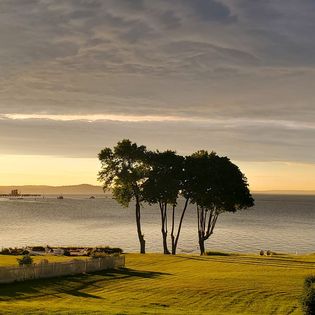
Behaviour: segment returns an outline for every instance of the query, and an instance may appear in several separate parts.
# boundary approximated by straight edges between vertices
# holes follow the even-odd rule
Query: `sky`
[[[214,150],[220,155],[228,156],[246,175],[252,190],[315,190],[315,1],[307,0],[114,0],[0,0],[0,185],[44,184],[55,185],[87,183],[96,184],[99,165],[97,154],[103,147],[112,146],[121,139],[128,138],[151,149],[174,149],[180,154],[190,154],[199,149]]]

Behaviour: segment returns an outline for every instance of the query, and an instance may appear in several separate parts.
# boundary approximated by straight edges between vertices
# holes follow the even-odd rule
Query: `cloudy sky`
[[[103,146],[113,146],[121,138],[129,138],[152,149],[174,149],[185,155],[202,148],[229,156],[247,175],[253,190],[276,189],[315,189],[315,0],[171,0],[0,0],[0,184],[45,184],[96,183],[96,176],[99,166],[96,156]]]

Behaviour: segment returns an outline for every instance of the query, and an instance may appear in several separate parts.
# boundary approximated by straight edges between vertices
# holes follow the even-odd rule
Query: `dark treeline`
[[[134,201],[137,231],[140,245],[140,253],[145,253],[145,241],[141,225],[141,209],[144,203],[151,205],[156,204],[160,211],[162,240],[164,254],[171,254],[175,255],[185,214],[190,204],[195,208],[197,221],[199,246],[201,255],[205,254],[205,242],[213,233],[219,215],[224,212],[233,212],[253,206],[254,202],[249,190],[247,180],[245,176],[236,165],[231,162],[227,157],[220,157],[214,152],[209,152],[202,150],[196,152],[189,156],[181,156],[170,150],[164,152],[147,150],[145,146],[139,146],[129,140],[121,140],[113,149],[105,148],[98,154],[102,165],[99,174],[99,179],[103,184],[104,190],[111,190],[117,202],[126,207]],[[179,209],[178,202],[179,198],[184,198],[184,205]],[[178,225],[174,220],[178,211],[179,219]]]

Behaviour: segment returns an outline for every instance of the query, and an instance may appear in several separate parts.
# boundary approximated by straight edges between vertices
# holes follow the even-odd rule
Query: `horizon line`
[[[47,187],[56,188],[67,187],[86,186],[90,186],[95,187],[102,188],[102,185],[92,184],[86,183],[83,183],[79,184],[69,184],[59,185],[39,184],[12,184],[0,185],[0,187],[31,187],[29,186],[36,187]],[[264,190],[252,190],[252,193],[261,193],[284,192],[288,192],[288,193],[292,192],[303,193],[303,192],[308,193],[315,193],[315,189],[307,189],[309,190],[301,189],[268,189]]]

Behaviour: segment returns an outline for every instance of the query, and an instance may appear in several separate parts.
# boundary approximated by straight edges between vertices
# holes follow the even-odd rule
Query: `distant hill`
[[[81,184],[79,185],[53,186],[43,185],[33,185],[11,186],[0,186],[0,194],[7,194],[11,192],[11,190],[17,189],[20,193],[24,194],[28,194],[63,195],[95,195],[104,194],[103,190],[101,186],[92,185],[88,184]],[[315,195],[315,190],[303,191],[305,190],[269,190],[267,191],[253,191],[253,194],[267,194],[290,195]],[[107,191],[106,194],[111,195]]]
[[[286,195],[315,195],[315,190],[270,190],[266,191],[255,191],[252,193],[261,194],[269,194]]]
[[[101,186],[97,186],[86,184],[82,184],[80,185],[58,186],[35,185],[15,186],[0,186],[0,194],[6,194],[11,192],[11,190],[17,189],[20,193],[25,194],[41,194],[50,195],[48,194],[57,195],[61,194],[64,195],[68,194],[77,195],[75,194],[82,195],[91,195],[104,194]]]

